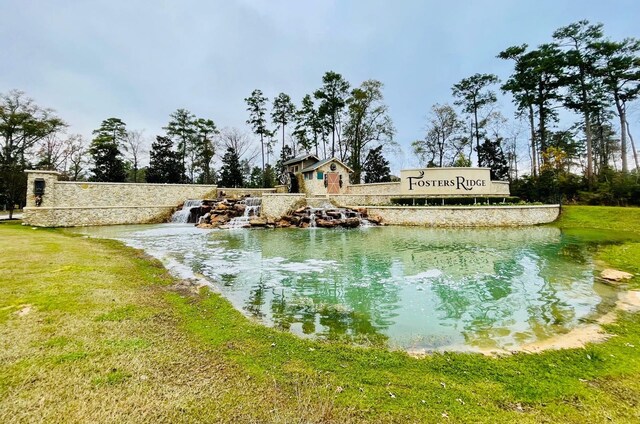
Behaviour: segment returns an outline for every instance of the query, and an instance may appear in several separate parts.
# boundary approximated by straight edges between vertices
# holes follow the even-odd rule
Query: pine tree
[[[230,188],[243,187],[243,177],[238,154],[233,147],[228,147],[222,159],[222,165],[220,183],[222,187]]]
[[[182,169],[181,182],[192,182],[196,165],[195,163],[196,155],[191,155],[191,163],[187,164],[187,157],[189,153],[194,152],[194,147],[197,142],[197,137],[196,116],[186,109],[179,109],[170,115],[170,121],[165,129],[168,137],[175,139],[177,143],[177,151],[180,158]],[[187,176],[187,167],[189,174]]]
[[[494,140],[487,138],[484,139],[478,150],[479,166],[490,168],[491,179],[501,181],[507,179],[509,171],[506,159],[501,146],[501,138],[499,137]]]
[[[150,152],[150,164],[146,174],[146,180],[150,183],[177,183],[181,182],[182,172],[182,168],[179,156],[177,152],[173,151],[173,142],[169,137],[157,136]]]
[[[391,179],[389,163],[382,154],[382,146],[370,150],[364,162],[363,169],[365,175],[364,179],[365,183],[371,183],[390,182]]]
[[[105,182],[124,182],[126,178],[126,173],[125,166],[120,147],[127,137],[126,124],[121,120],[117,118],[110,118],[103,121],[100,127],[92,132],[96,136],[92,142],[89,151],[92,157],[94,164],[92,181]]]

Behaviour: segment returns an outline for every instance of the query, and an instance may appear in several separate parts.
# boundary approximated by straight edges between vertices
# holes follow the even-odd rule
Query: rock
[[[251,226],[252,227],[265,227],[267,224],[267,220],[262,218],[256,217],[250,219],[249,223]]]
[[[360,224],[361,223],[359,218],[347,218],[347,219],[343,221],[341,225],[347,228],[355,228],[359,226]]]
[[[291,227],[291,223],[289,221],[282,219],[277,222],[276,223],[276,228],[287,228]]]
[[[230,207],[226,204],[222,202],[218,203],[216,206],[217,211],[218,210],[228,210],[229,208]]]
[[[243,215],[245,210],[246,210],[246,205],[241,203],[237,203],[233,205],[233,209],[241,215]]]
[[[363,218],[367,218],[368,214],[367,209],[365,208],[360,208],[356,210],[360,215]]]
[[[229,221],[230,218],[226,215],[216,215],[211,218],[211,223],[223,224]]]
[[[377,225],[381,225],[383,221],[382,217],[378,216],[373,216],[375,217],[368,217],[368,220],[372,223]]]
[[[303,207],[296,209],[294,212],[294,214],[299,214],[297,215],[304,213],[307,208],[308,207]]]
[[[291,220],[291,224],[297,226],[299,225],[301,221],[301,217],[297,216],[292,216],[290,222]]]
[[[324,213],[328,216],[335,219],[339,219],[342,217],[342,213],[338,211],[332,210],[328,210]]]
[[[633,274],[617,270],[611,269],[604,269],[601,273],[601,278],[602,278],[610,282],[620,282],[632,278]]]
[[[339,222],[335,220],[316,219],[316,226],[322,228],[333,228],[337,226]]]
[[[201,223],[196,225],[197,228],[206,229],[211,229],[216,227],[212,224],[206,223]]]

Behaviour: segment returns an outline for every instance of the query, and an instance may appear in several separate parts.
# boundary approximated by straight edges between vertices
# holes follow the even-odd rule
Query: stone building
[[[321,160],[316,156],[312,154],[308,154],[290,159],[284,163],[290,175],[295,176],[298,186],[298,191],[303,192],[310,196],[320,196],[342,194],[347,192],[349,184],[349,175],[353,170],[335,157]]]

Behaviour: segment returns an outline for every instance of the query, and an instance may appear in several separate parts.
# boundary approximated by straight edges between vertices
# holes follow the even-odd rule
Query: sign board
[[[422,169],[401,170],[401,187],[400,191],[402,195],[450,195],[454,196],[463,195],[482,195],[491,194],[490,168],[426,168]]]

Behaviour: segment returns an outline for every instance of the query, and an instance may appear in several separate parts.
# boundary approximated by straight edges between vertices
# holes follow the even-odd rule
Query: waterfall
[[[249,197],[240,202],[245,205],[243,216],[239,217],[235,217],[230,220],[225,227],[229,229],[233,229],[246,228],[250,227],[250,219],[253,215],[256,217],[260,215],[261,211],[261,205],[262,199],[259,197]]]
[[[186,200],[183,205],[182,209],[175,212],[172,216],[170,222],[175,223],[188,223],[192,208],[201,207],[202,205],[202,200],[196,200],[190,199],[192,200]]]
[[[351,218],[357,218],[360,222],[359,226],[366,227],[374,226],[370,221],[363,217],[358,211],[350,209],[338,208],[330,204],[319,207],[307,207],[306,212],[306,216],[308,216],[309,228],[314,228],[318,227],[317,220],[322,220],[326,221],[343,223]]]

